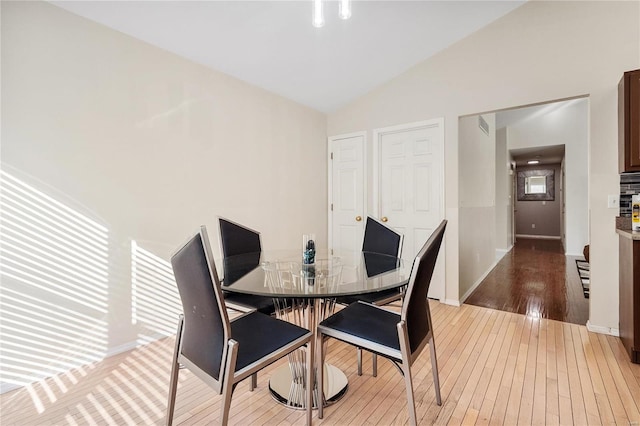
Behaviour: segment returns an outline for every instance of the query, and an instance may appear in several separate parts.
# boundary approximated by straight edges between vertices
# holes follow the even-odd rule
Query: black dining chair
[[[176,397],[179,370],[181,365],[188,369],[222,395],[220,424],[227,425],[232,395],[236,385],[241,381],[299,348],[306,346],[307,357],[306,374],[306,424],[311,425],[312,408],[314,339],[311,331],[256,311],[247,313],[230,321],[228,317],[221,287],[213,260],[205,227],[204,226],[171,257],[172,267],[182,303],[184,313],[180,316],[176,336],[175,348],[172,362],[166,421],[167,426],[172,424]]]
[[[244,226],[223,218],[218,218],[220,234],[220,239],[223,256],[226,259],[242,255],[246,255],[245,257],[256,256],[256,262],[255,267],[259,267],[259,259],[261,251],[260,233]],[[226,305],[230,308],[242,312],[249,312],[255,310],[270,315],[274,314],[276,308],[272,298],[245,294],[225,292],[224,294]],[[225,268],[225,276],[223,280],[223,288],[232,284],[239,277],[235,276],[228,276],[227,272],[231,268]]]
[[[362,250],[365,261],[367,253],[371,253],[387,255],[394,258],[399,258],[401,254],[403,242],[403,236],[392,229],[370,217],[367,217],[364,234]],[[403,289],[391,289],[351,296],[340,297],[335,301],[343,305],[349,305],[356,302],[361,301],[373,304],[379,306],[385,305],[402,299]],[[357,367],[358,375],[362,375],[362,352],[361,348],[357,348]],[[372,376],[377,377],[377,357],[375,353],[372,354]],[[373,270],[368,269],[366,274],[378,274],[385,271]]]
[[[432,324],[427,294],[444,234],[447,221],[443,220],[433,233],[415,258],[400,315],[378,306],[362,302],[352,304],[321,322],[317,328],[318,365],[324,365],[324,341],[328,336],[378,354],[392,361],[403,374],[405,382],[410,421],[413,426],[417,423],[411,367],[426,345],[430,346],[432,371],[437,405],[441,405],[441,399],[437,363]],[[323,376],[317,375],[317,389],[323,389]],[[323,404],[318,404],[318,419],[323,418]]]
[[[386,255],[397,258],[401,257],[403,241],[403,236],[390,228],[370,217],[367,217],[364,234],[362,250],[363,253],[373,253]],[[337,302],[346,305],[359,301],[363,301],[375,304],[380,306],[401,299],[402,294],[399,290],[393,289],[392,290],[367,293],[359,295],[341,297],[337,299]]]

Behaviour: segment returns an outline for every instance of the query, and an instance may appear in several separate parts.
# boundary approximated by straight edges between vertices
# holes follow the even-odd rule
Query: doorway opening
[[[515,170],[512,176],[513,198],[513,225],[515,238],[560,240],[564,253],[565,243],[565,199],[564,184],[565,144],[560,145],[540,146],[508,150]]]
[[[459,118],[460,213],[460,252],[460,283],[463,302],[538,317],[583,324],[588,320],[589,300],[585,298],[574,260],[581,258],[584,246],[588,244],[588,98],[583,97]],[[483,226],[473,225],[474,218],[482,218]]]

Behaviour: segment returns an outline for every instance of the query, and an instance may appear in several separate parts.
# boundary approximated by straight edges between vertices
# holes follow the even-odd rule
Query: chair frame
[[[426,305],[426,321],[429,326],[429,330],[416,349],[412,353],[411,349],[407,325],[407,319],[409,311],[409,298],[405,297],[397,325],[400,351],[350,334],[326,327],[320,324],[317,329],[317,340],[316,345],[318,353],[318,364],[323,365],[325,357],[324,341],[326,337],[332,337],[357,347],[362,348],[390,359],[399,369],[403,375],[406,389],[410,423],[415,426],[417,422],[413,384],[412,380],[411,367],[428,343],[430,347],[430,357],[435,390],[436,401],[438,405],[442,405],[435,345],[433,334],[433,326],[428,301]],[[442,239],[447,221],[443,220],[415,258],[412,271],[405,295],[411,295],[415,288],[420,264],[431,250],[436,249],[436,259],[441,246]],[[317,389],[323,389],[323,376],[318,374],[317,381]],[[318,418],[323,419],[323,404],[319,404],[318,411]],[[381,310],[387,310],[376,305],[363,302],[355,302],[368,305]],[[440,244],[436,243],[440,237]],[[427,291],[430,281],[427,285]]]
[[[401,258],[404,240],[404,235],[397,232],[382,222],[370,216],[367,216],[367,222],[371,220],[382,226],[400,237],[396,257]],[[397,294],[389,296],[383,299],[377,300],[372,303],[377,306],[381,306],[389,304],[399,300],[402,300],[404,292],[400,288],[397,293]],[[362,349],[357,346],[357,372],[358,376],[362,376]],[[372,376],[377,378],[377,354],[372,352]],[[364,249],[366,234],[366,223],[365,226],[365,238],[363,238],[363,245],[362,250],[364,253]]]
[[[254,233],[258,236],[260,244],[260,251],[261,253],[262,243],[261,234],[254,230],[229,219],[220,216],[218,218],[219,243],[220,253],[222,253],[223,257],[226,257],[223,240],[221,225],[221,221],[225,221],[246,230]],[[253,307],[236,303],[231,301],[225,303],[227,307],[236,311],[245,313],[257,310]]]
[[[399,236],[400,237],[398,245],[397,253],[396,258],[400,258],[402,254],[403,245],[404,241],[404,235],[397,232],[391,228],[383,222],[371,216],[367,216],[367,222],[370,218],[370,220],[378,224]],[[365,245],[366,229],[366,221],[365,223],[365,235],[363,236],[363,240],[362,251],[366,251],[364,245]],[[382,254],[389,254],[387,253],[379,253]]]
[[[311,425],[313,399],[314,367],[314,337],[312,331],[308,333],[238,371],[234,371],[240,344],[231,337],[231,322],[254,312],[248,312],[229,321],[220,283],[213,260],[205,226],[201,226],[198,232],[193,235],[174,252],[172,256],[184,248],[195,237],[199,235],[202,241],[209,272],[213,283],[216,296],[216,303],[223,321],[223,339],[227,342],[224,346],[222,354],[222,362],[219,381],[211,376],[182,354],[182,346],[184,330],[184,315],[180,315],[177,328],[171,371],[166,420],[166,425],[171,425],[173,420],[179,371],[183,365],[206,383],[218,393],[223,395],[220,421],[222,425],[227,425],[233,391],[238,383],[250,376],[254,377],[257,372],[302,346],[306,346],[307,358],[308,362],[306,376],[307,383],[310,384],[307,388],[306,402],[308,406],[306,419],[307,425]],[[251,386],[253,391],[253,382]]]
[[[262,240],[261,233],[251,228],[222,216],[217,216],[219,237],[219,246],[220,252],[225,258],[227,255],[225,252],[223,241],[222,232],[220,225],[221,221],[227,222],[240,228],[242,228],[255,234],[258,236],[260,244],[260,253],[262,250]]]

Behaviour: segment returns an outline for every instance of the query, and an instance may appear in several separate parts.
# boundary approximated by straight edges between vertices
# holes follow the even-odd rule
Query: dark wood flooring
[[[464,303],[499,310],[523,314],[533,317],[544,318],[577,324],[586,324],[589,316],[589,299],[584,298],[575,262],[576,257],[565,256],[560,240],[518,239],[512,250],[506,254]]]

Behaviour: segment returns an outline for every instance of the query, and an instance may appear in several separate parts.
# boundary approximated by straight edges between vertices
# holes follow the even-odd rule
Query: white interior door
[[[443,153],[444,139],[444,119],[437,119],[424,122],[415,123],[374,130],[374,205],[378,219],[404,235],[402,256],[405,261],[411,262],[433,231],[444,217],[444,157]],[[443,244],[429,290],[429,298],[445,299],[444,255],[445,251]]]
[[[329,139],[329,220],[329,247],[336,252],[345,250],[360,251],[362,246],[363,233],[366,216],[365,205],[365,151],[366,133],[362,132],[353,134],[331,137]]]

